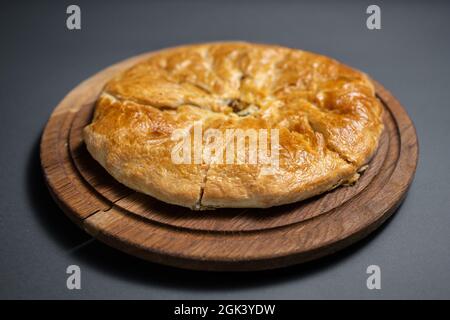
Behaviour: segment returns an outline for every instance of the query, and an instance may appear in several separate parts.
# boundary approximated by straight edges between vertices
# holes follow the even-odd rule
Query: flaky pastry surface
[[[91,155],[118,181],[133,189],[169,203],[196,209],[224,207],[252,207],[263,208],[300,201],[357,179],[359,170],[366,165],[376,150],[382,130],[382,107],[375,96],[374,87],[366,75],[332,59],[312,53],[277,46],[235,42],[225,42],[185,46],[159,51],[109,81],[98,99],[93,120],[84,130],[84,140]],[[177,142],[170,138],[176,128],[192,132],[194,123],[200,123],[204,129],[270,129],[279,129],[279,165],[275,173],[263,174],[261,164],[225,164],[203,163],[175,164],[170,155]]]

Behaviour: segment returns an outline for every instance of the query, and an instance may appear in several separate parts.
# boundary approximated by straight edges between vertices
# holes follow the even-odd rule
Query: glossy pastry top
[[[117,180],[134,189],[170,203],[186,206],[194,209],[220,207],[268,207],[301,200],[320,193],[357,178],[357,171],[366,164],[376,150],[382,129],[382,109],[375,95],[373,86],[367,76],[332,59],[303,51],[268,45],[234,42],[185,46],[157,52],[108,82],[98,100],[92,124],[85,128],[84,135],[88,150]],[[179,164],[173,162],[173,151],[179,142],[173,139],[174,130],[182,129],[191,134],[196,124],[201,126],[203,132],[213,128],[225,133],[226,129],[254,129],[257,133],[266,128],[268,144],[276,128],[279,145],[277,149],[279,165],[268,174],[262,172],[267,165],[256,163],[195,162]]]

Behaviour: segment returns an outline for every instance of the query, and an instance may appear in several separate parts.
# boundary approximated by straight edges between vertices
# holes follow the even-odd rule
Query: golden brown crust
[[[376,150],[382,129],[382,109],[375,95],[373,86],[366,75],[329,58],[307,52],[275,46],[234,42],[186,46],[157,52],[147,59],[114,78],[106,85],[98,100],[93,122],[84,129],[84,136],[89,153],[116,179],[129,187],[167,202],[195,209],[221,207],[267,207],[298,201],[321,193],[354,179],[358,169],[367,163]],[[175,164],[171,158],[171,152],[177,143],[170,138],[175,129],[183,128],[190,133],[196,120],[204,129],[213,128],[223,132],[227,129],[269,129],[279,129],[279,168],[271,174],[262,174],[262,164]],[[249,113],[243,116],[241,109]]]

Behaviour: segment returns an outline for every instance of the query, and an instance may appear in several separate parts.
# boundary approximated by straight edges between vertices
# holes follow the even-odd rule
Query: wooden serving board
[[[418,144],[414,127],[409,117],[398,101],[383,87],[375,81],[376,91],[385,108],[384,117],[385,127],[378,150],[369,167],[356,184],[350,187],[341,187],[322,195],[303,202],[267,209],[227,209],[211,211],[195,211],[161,202],[151,197],[136,192],[118,183],[89,155],[82,140],[82,128],[90,122],[94,107],[94,103],[104,84],[114,75],[150,55],[144,54],[114,65],[96,74],[79,85],[68,94],[54,110],[43,133],[40,152],[42,168],[49,188],[54,198],[66,214],[76,223],[94,237],[115,248],[150,261],[183,268],[222,271],[228,270],[237,271],[270,269],[304,262],[332,253],[353,243],[364,237],[381,225],[395,210],[402,201],[413,178],[418,160]]]

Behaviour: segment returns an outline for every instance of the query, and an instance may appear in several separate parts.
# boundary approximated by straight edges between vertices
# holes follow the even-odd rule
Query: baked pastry
[[[91,155],[118,181],[133,189],[169,203],[196,209],[224,207],[247,207],[264,208],[299,201],[327,191],[343,184],[355,181],[376,150],[382,130],[382,107],[375,96],[374,87],[366,75],[327,57],[303,51],[276,46],[238,42],[225,42],[185,46],[159,51],[109,81],[99,96],[92,122],[84,130],[84,140]],[[205,138],[196,146],[202,150],[186,149],[183,157],[187,162],[174,161],[174,156],[185,147],[174,135],[190,137],[183,142],[192,143],[192,135],[199,125],[202,132],[222,133],[224,138],[228,132],[257,132],[257,145],[271,151],[257,159],[268,159],[274,162],[252,162],[251,147],[255,137],[248,134],[241,142],[241,148],[225,148],[238,143],[236,139]],[[222,141],[211,150],[211,141]],[[246,152],[243,157],[237,152],[243,148]]]

